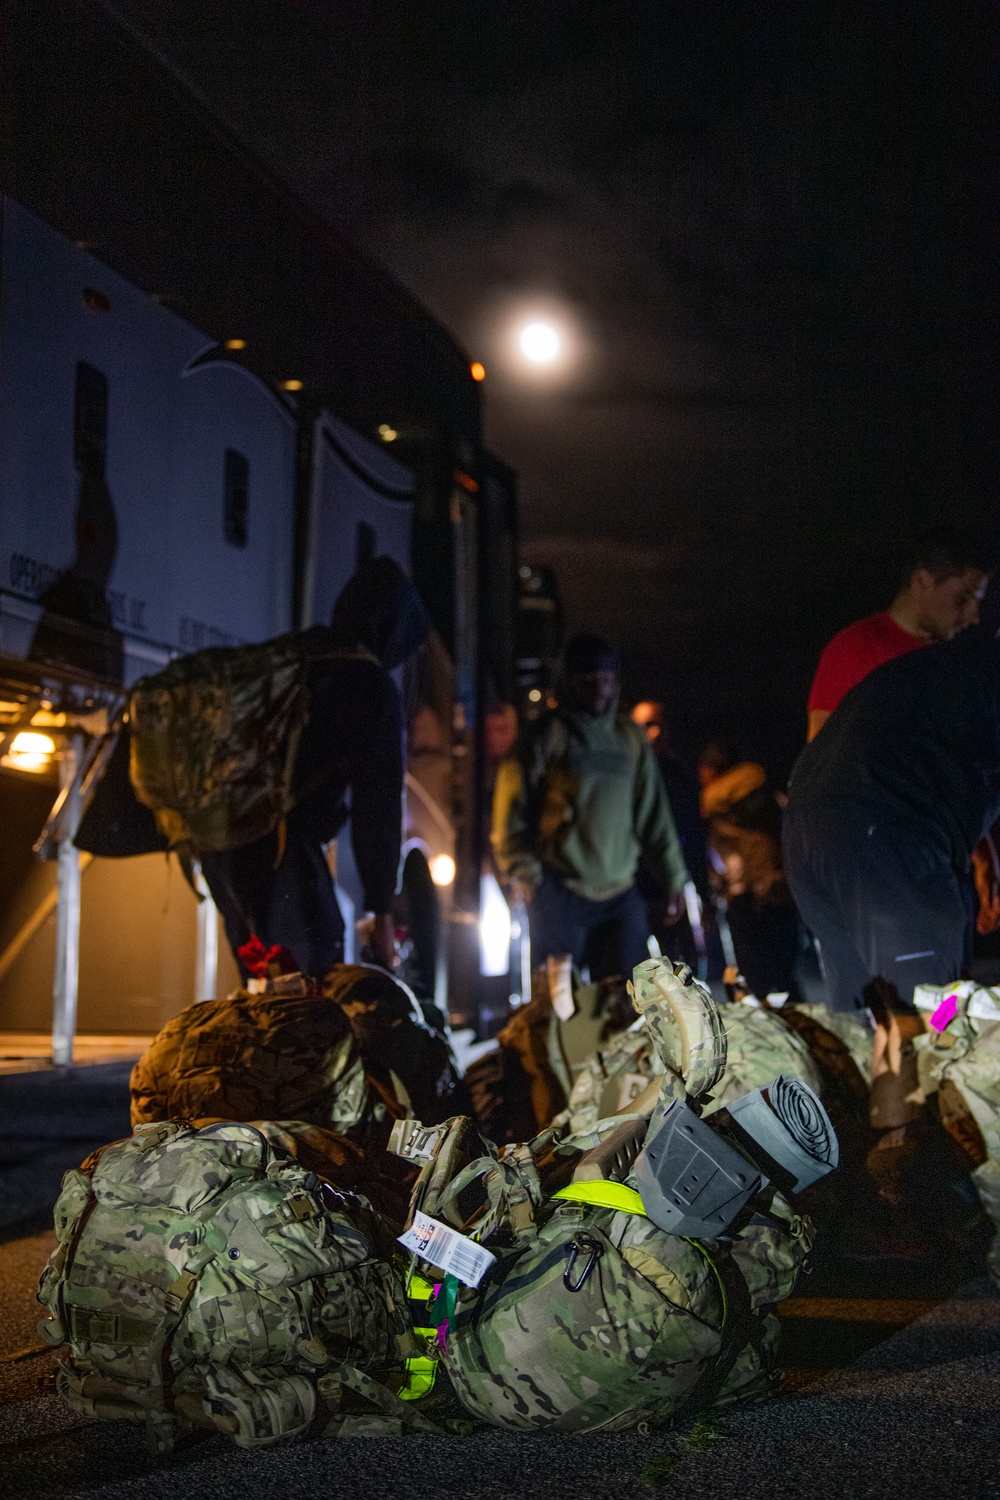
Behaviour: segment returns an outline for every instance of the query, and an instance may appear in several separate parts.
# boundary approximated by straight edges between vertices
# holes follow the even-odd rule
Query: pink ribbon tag
[[[436,1330],[436,1343],[443,1353],[446,1349],[446,1341],[449,1321],[446,1317]]]
[[[930,1026],[940,1033],[944,1031],[957,1014],[957,996],[953,994],[945,997],[930,1017]]]

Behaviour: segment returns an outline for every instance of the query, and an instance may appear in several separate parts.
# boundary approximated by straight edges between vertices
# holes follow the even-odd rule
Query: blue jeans
[[[633,967],[649,956],[647,942],[650,929],[647,905],[634,885],[619,895],[603,900],[591,900],[572,891],[555,875],[547,872],[532,899],[529,911],[532,964],[543,962],[550,955],[571,954],[576,968],[589,967],[591,980],[595,981],[617,975],[631,978]]]

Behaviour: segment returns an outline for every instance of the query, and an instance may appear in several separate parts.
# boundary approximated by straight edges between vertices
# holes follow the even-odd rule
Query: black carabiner
[[[575,1293],[581,1290],[587,1280],[603,1249],[601,1242],[589,1234],[581,1232],[574,1236],[569,1247],[569,1258],[563,1274],[564,1284],[568,1290]],[[578,1280],[574,1283],[571,1278],[577,1256],[585,1252],[589,1257]]]

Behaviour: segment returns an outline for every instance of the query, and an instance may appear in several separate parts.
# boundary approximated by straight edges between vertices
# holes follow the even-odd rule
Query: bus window
[[[224,533],[227,542],[236,547],[243,548],[247,547],[248,531],[248,502],[249,468],[248,461],[244,455],[236,450],[227,447],[225,451],[224,470]]]

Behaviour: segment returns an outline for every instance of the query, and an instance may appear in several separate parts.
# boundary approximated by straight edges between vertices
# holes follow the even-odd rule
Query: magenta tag
[[[953,994],[946,997],[939,1005],[930,1017],[930,1025],[940,1033],[944,1031],[957,1014],[957,996]]]

